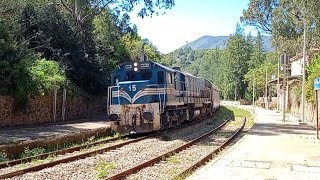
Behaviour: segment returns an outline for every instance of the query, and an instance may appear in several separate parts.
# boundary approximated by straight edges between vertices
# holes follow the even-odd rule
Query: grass
[[[234,117],[237,118],[241,118],[245,116],[247,117],[247,121],[245,127],[245,128],[249,128],[250,129],[254,124],[254,118],[253,113],[249,110],[244,109],[235,107],[233,106],[226,106],[226,108],[233,112]]]
[[[82,153],[87,152],[87,151],[92,149],[97,148],[104,146],[104,144],[100,144],[95,146],[89,146],[89,143],[96,141],[100,141],[109,139],[115,136],[118,137],[123,135],[119,133],[117,133],[113,136],[110,136],[102,138],[94,139],[94,137],[90,137],[87,142],[77,143],[68,143],[68,142],[64,144],[63,148],[61,146],[51,151],[45,148],[37,147],[39,148],[30,149],[27,147],[25,148],[23,153],[21,154],[20,154],[19,158],[23,158],[35,156],[45,153],[62,149],[68,148],[76,146],[84,145],[88,145],[87,147],[80,149],[81,154]],[[31,162],[27,162],[19,164],[17,166],[18,169],[22,169],[26,168],[29,164],[34,165],[36,165],[44,163],[51,162],[57,159],[57,156],[52,154],[45,159],[32,159]],[[0,154],[0,163],[5,162],[10,160],[6,158],[5,154]],[[2,160],[3,158],[3,162]]]
[[[97,176],[99,179],[106,178],[108,175],[110,170],[114,169],[116,168],[115,164],[111,163],[101,162],[102,163],[98,164],[96,168]]]
[[[175,164],[179,164],[180,162],[179,158],[175,156],[172,157],[167,160],[167,162]]]
[[[19,155],[18,155],[13,158],[9,158],[5,153],[6,152],[0,152],[0,163],[4,163],[9,161],[11,160],[25,158],[39,155],[44,153],[48,153],[60,150],[83,145],[88,145],[93,142],[101,141],[106,140],[113,138],[119,137],[125,135],[121,133],[115,133],[111,136],[102,137],[94,136],[93,136],[87,139],[87,140],[80,143],[76,143],[66,142],[62,145],[58,145],[55,147],[45,147],[47,148],[39,147],[31,149],[29,147],[25,147],[23,152]],[[45,159],[42,160],[38,159],[32,160],[34,164],[39,164],[43,162],[51,161],[57,157],[53,155],[51,155]],[[89,149],[96,147],[96,146],[90,147],[92,146],[87,146],[87,147],[80,150],[80,152],[84,152],[88,150]],[[26,163],[25,163],[18,165],[24,168]],[[96,145],[99,147],[103,146],[100,144],[101,145]]]
[[[177,175],[179,171],[176,169],[171,169],[167,171],[168,174],[173,175]]]
[[[19,169],[23,169],[27,167],[27,164],[25,163],[21,163],[23,164],[18,164],[16,167]]]
[[[220,106],[219,108],[214,115],[212,119],[211,117],[207,122],[208,125],[213,125],[216,121],[225,119],[228,115],[232,114],[232,112],[231,110],[224,106]]]
[[[191,170],[188,171],[184,173],[179,175],[180,176],[175,176],[175,177],[171,179],[174,180],[183,180],[192,175],[193,171]]]
[[[25,147],[24,150],[25,151],[21,154],[21,158],[31,157],[34,156],[45,153],[46,151],[46,149],[41,147],[38,147],[33,149],[29,149],[29,147]]]
[[[24,152],[17,156],[15,159],[19,159],[34,156],[39,155],[45,153],[49,153],[51,152],[69,148],[78,146],[87,145],[94,142],[106,140],[113,138],[122,136],[124,134],[120,133],[116,133],[111,136],[101,137],[99,137],[93,136],[87,139],[87,140],[80,143],[77,143],[65,142],[63,145],[54,147],[48,147],[44,148],[42,147],[38,147],[33,149],[29,149],[29,147],[25,147]],[[0,163],[2,158],[0,153]],[[9,160],[10,159],[5,159],[7,160],[2,162],[5,162]],[[90,147],[88,145],[87,149]]]
[[[51,162],[55,160],[56,160],[57,156],[53,155],[49,155],[46,159],[33,159],[31,162],[32,165],[43,164],[41,163]]]
[[[14,139],[10,141],[9,144],[15,145],[19,144],[19,139]]]
[[[23,163],[17,165],[16,167],[19,169],[23,169],[28,167],[28,165],[37,165],[49,162],[51,162],[57,159],[57,156],[53,155],[49,155],[46,159],[32,159],[31,162]]]
[[[229,138],[229,133],[225,132],[224,134],[224,138]]]

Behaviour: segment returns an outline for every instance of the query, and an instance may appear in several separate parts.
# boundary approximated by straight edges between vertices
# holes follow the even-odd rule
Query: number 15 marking
[[[136,91],[136,85],[131,85],[130,87],[129,85],[129,90],[132,91]]]

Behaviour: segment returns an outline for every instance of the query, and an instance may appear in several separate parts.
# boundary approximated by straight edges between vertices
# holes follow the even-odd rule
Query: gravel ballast
[[[32,180],[43,179],[98,179],[102,177],[109,177],[146,161],[152,158],[174,149],[179,146],[211,130],[219,125],[224,120],[221,119],[208,124],[207,120],[195,125],[189,126],[185,128],[176,130],[173,132],[167,132],[165,136],[170,141],[164,139],[164,135],[146,139],[141,141],[124,146],[116,150],[107,152],[83,159],[68,163],[62,164],[36,172],[28,173],[11,179],[28,179]],[[99,167],[103,167],[106,168],[98,171]]]

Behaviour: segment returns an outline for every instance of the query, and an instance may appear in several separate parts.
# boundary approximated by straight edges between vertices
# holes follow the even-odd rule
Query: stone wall
[[[37,124],[42,123],[49,123],[54,122],[53,113],[53,96],[39,96],[31,99],[27,108],[22,110],[17,109],[13,98],[9,96],[0,96],[0,127],[16,126],[23,125]],[[107,101],[106,97],[100,97],[93,100],[88,100],[84,98],[80,97],[67,97],[66,102],[66,108],[65,121],[70,120],[84,119],[96,117],[101,116],[106,116],[106,109]],[[56,122],[62,122],[62,97],[57,96]]]
[[[316,126],[316,111],[315,105],[307,103],[305,105],[305,120],[309,125]],[[300,104],[292,104],[291,108],[290,109],[291,114],[297,117],[301,117],[302,111]]]
[[[291,114],[297,117],[301,117],[302,115],[301,100],[301,96],[300,91],[297,95],[297,92],[294,92],[294,88],[302,88],[298,86],[299,82],[295,82],[290,85],[289,93],[288,106]],[[309,124],[310,125],[315,126],[316,124],[316,111],[315,105],[306,102],[305,105],[305,122]]]

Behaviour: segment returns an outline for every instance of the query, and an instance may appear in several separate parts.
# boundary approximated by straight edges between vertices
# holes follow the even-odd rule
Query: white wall
[[[303,58],[300,59],[291,63],[291,76],[302,75],[302,68]]]

